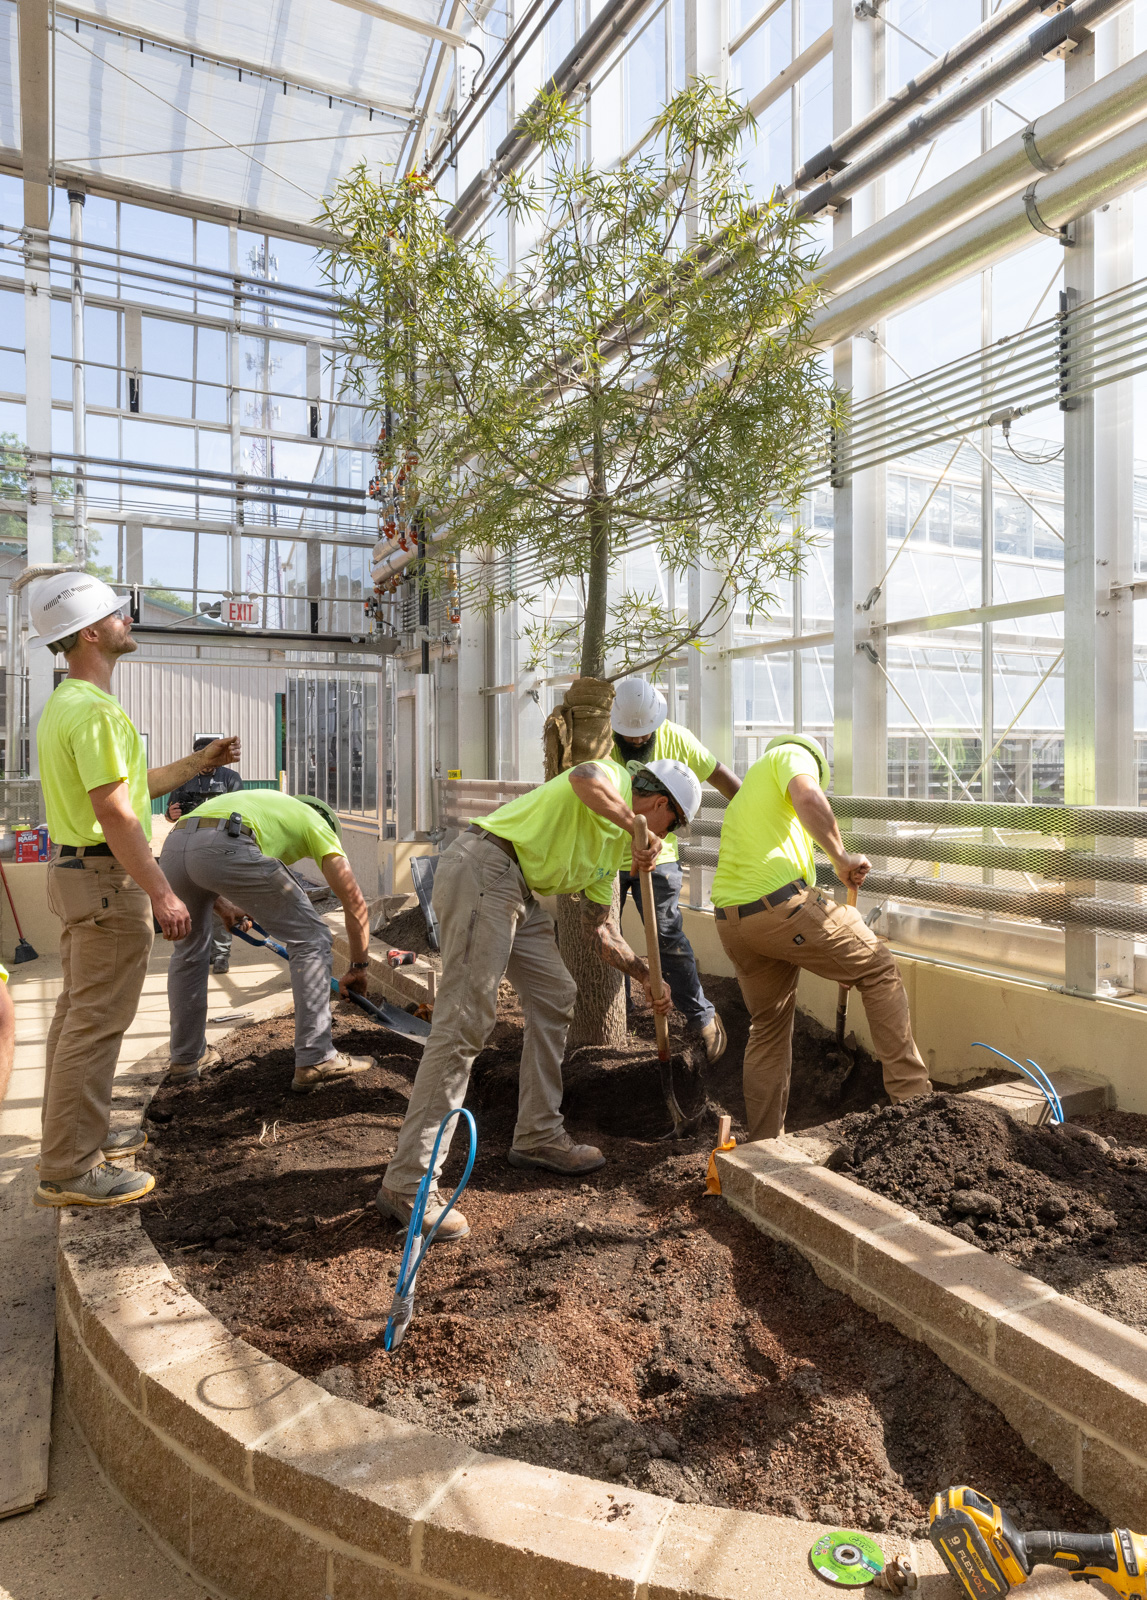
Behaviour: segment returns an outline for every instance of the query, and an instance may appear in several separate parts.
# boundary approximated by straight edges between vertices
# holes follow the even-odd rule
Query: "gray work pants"
[[[443,970],[435,1001],[431,1033],[424,1048],[398,1144],[383,1181],[393,1192],[412,1197],[429,1164],[441,1118],[463,1104],[472,1063],[495,1027],[498,985],[505,974],[521,999],[525,1019],[514,1148],[527,1150],[548,1144],[561,1132],[562,1060],[577,989],[558,953],[553,920],[528,889],[518,865],[491,842],[466,832],[443,854],[435,877],[433,904],[440,925]],[[436,1182],[458,1122],[454,1119],[443,1138],[435,1178]]]
[[[224,894],[288,949],[295,1008],[295,1066],[313,1066],[334,1055],[330,1006],[331,932],[281,861],[263,855],[252,837],[231,838],[224,830],[176,828],[167,836],[159,862],[174,892],[185,902],[192,919],[191,933],[173,946],[168,979],[172,1066],[196,1063],[206,1049],[207,996],[214,898]]]

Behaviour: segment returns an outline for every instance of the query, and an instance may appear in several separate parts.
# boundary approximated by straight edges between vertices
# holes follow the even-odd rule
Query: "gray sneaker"
[[[292,1092],[299,1094],[309,1093],[327,1083],[340,1081],[348,1077],[367,1072],[377,1065],[376,1058],[368,1056],[350,1056],[340,1053],[327,1060],[312,1066],[296,1067],[291,1085]]]
[[[105,1160],[119,1160],[138,1154],[148,1142],[148,1135],[142,1127],[134,1127],[108,1133],[102,1145]]]
[[[712,1065],[723,1055],[727,1046],[727,1035],[719,1015],[715,1013],[709,1023],[699,1031],[705,1047],[707,1065]]]
[[[405,1226],[409,1225],[413,1209],[413,1201],[382,1185],[376,1197],[375,1204],[381,1216],[394,1218]],[[464,1215],[455,1208],[451,1210],[435,1237],[435,1242],[455,1242],[469,1235],[470,1227]],[[436,1190],[429,1195],[423,1219],[422,1234],[428,1233],[444,1209],[443,1202]]]
[[[549,1143],[526,1150],[510,1149],[508,1159],[510,1165],[517,1168],[538,1168],[569,1176],[579,1175],[596,1170],[604,1165],[606,1159],[599,1148],[575,1143],[569,1134],[564,1130]]]
[[[88,1206],[93,1207],[108,1207],[139,1201],[155,1187],[155,1179],[151,1174],[141,1171],[126,1171],[105,1161],[81,1175],[59,1182],[41,1179],[33,1197],[34,1206],[42,1207]]]
[[[189,1064],[170,1063],[165,1083],[171,1086],[185,1085],[198,1080],[202,1072],[221,1063],[222,1058],[218,1050],[209,1046],[196,1062]]]

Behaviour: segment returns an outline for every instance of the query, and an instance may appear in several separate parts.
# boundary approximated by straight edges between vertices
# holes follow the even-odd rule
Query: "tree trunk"
[[[577,897],[559,896],[557,902],[557,927],[559,951],[578,988],[578,997],[569,1037],[570,1049],[588,1044],[621,1048],[627,1033],[622,973],[604,964],[596,937],[586,934]],[[545,776],[547,780],[585,760],[607,757],[612,746],[610,711],[613,695],[612,686],[599,680],[580,678],[568,687],[563,703],[547,720],[545,732]],[[618,889],[614,889],[614,914],[618,908]]]
[[[589,506],[590,553],[583,623],[583,638],[580,670],[582,678],[602,678],[605,667],[605,639],[608,611],[608,580],[610,560],[610,534],[604,463],[604,448],[600,431],[595,431],[593,449],[593,481]]]

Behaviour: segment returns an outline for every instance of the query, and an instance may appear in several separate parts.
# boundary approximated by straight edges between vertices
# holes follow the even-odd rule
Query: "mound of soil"
[[[821,1284],[801,1257],[769,1240],[703,1188],[709,1136],[678,1143],[650,1137],[666,1124],[651,1046],[638,1037],[625,1052],[582,1051],[569,1066],[569,1123],[574,1136],[601,1144],[609,1163],[583,1182],[511,1169],[503,1159],[513,1132],[522,1027],[508,1012],[475,1065],[468,1102],[479,1123],[479,1155],[463,1204],[473,1232],[461,1244],[433,1248],[420,1274],[414,1320],[401,1350],[388,1357],[382,1342],[402,1241],[371,1203],[404,1113],[418,1048],[339,1011],[338,1047],[378,1055],[372,1072],[302,1098],[290,1095],[290,1019],[239,1029],[223,1046],[224,1064],[185,1090],[161,1089],[151,1107],[157,1191],[143,1209],[146,1227],[175,1272],[235,1333],[331,1390],[488,1451],[696,1501],[920,1536],[930,1495],[949,1482],[969,1482],[1005,1502],[1024,1525],[1100,1529],[1103,1522],[1024,1447],[1014,1431],[931,1354]],[[674,1040],[683,1059],[678,1096],[720,1098],[691,1068],[687,1041]],[[444,1181],[456,1180],[464,1154],[456,1140]]]
[[[940,1094],[846,1118],[831,1126],[843,1146],[831,1164],[858,1182],[899,1202],[930,1222],[1022,1266],[1059,1289],[1147,1333],[1147,1117],[1113,1112],[1056,1127],[1019,1124],[1002,1110],[964,1095]]]
[[[388,948],[396,948],[413,952],[419,955],[437,957],[437,952],[432,951],[423,913],[419,904],[399,912],[387,922],[376,929],[374,936],[377,941]]]

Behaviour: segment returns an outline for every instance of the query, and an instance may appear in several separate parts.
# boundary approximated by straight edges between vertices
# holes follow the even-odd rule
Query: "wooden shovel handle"
[[[641,883],[641,899],[646,940],[651,992],[655,1000],[659,999],[663,991],[663,985],[655,905],[650,871],[642,871],[640,875]],[[669,1054],[668,1018],[655,1013],[656,1036],[659,1059],[667,1059]],[[641,849],[648,849],[648,828],[645,817],[638,815],[635,820],[634,842]]]

